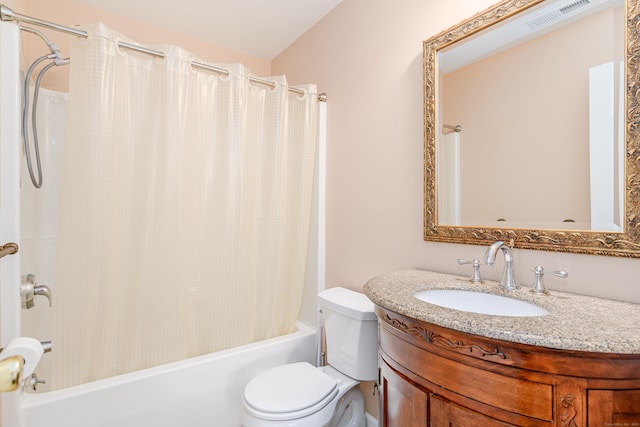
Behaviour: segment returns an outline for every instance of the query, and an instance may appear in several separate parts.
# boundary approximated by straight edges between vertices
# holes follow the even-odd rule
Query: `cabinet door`
[[[382,427],[427,427],[427,394],[382,362],[381,365]]]
[[[640,390],[588,390],[587,394],[588,404],[588,427],[615,426],[640,426]]]
[[[430,395],[430,427],[467,427],[471,426],[494,427],[514,426],[511,424],[505,423],[470,410],[452,403],[436,395]]]

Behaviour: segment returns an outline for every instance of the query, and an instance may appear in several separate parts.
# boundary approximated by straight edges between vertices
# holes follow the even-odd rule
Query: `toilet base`
[[[345,393],[343,397],[338,400],[333,418],[326,427],[366,427],[366,420],[364,402],[364,397],[359,387],[355,386]]]

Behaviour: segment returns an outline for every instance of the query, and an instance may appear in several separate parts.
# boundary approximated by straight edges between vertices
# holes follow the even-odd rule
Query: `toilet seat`
[[[301,362],[276,367],[263,372],[251,380],[247,385],[244,392],[245,407],[255,417],[266,420],[286,420],[304,417],[320,410],[330,403],[338,393],[338,380],[329,376],[321,370],[306,362]]]

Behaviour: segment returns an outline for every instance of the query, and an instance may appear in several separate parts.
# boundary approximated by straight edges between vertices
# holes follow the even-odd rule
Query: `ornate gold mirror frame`
[[[572,230],[518,229],[483,227],[438,225],[437,219],[436,150],[436,114],[437,82],[436,55],[439,50],[544,1],[542,0],[506,0],[425,41],[423,46],[425,137],[424,163],[424,240],[431,241],[485,245],[497,240],[503,240],[515,247],[542,250],[640,258],[640,60],[640,0],[626,0],[626,41],[625,50],[626,101],[625,223],[623,232],[607,232]]]

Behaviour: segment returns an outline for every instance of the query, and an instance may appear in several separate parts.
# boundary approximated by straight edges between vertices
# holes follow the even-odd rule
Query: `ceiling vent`
[[[590,0],[578,0],[573,2],[557,8],[533,19],[526,23],[533,29],[538,29],[542,27],[546,26],[557,21],[566,16],[579,9],[590,4]]]

